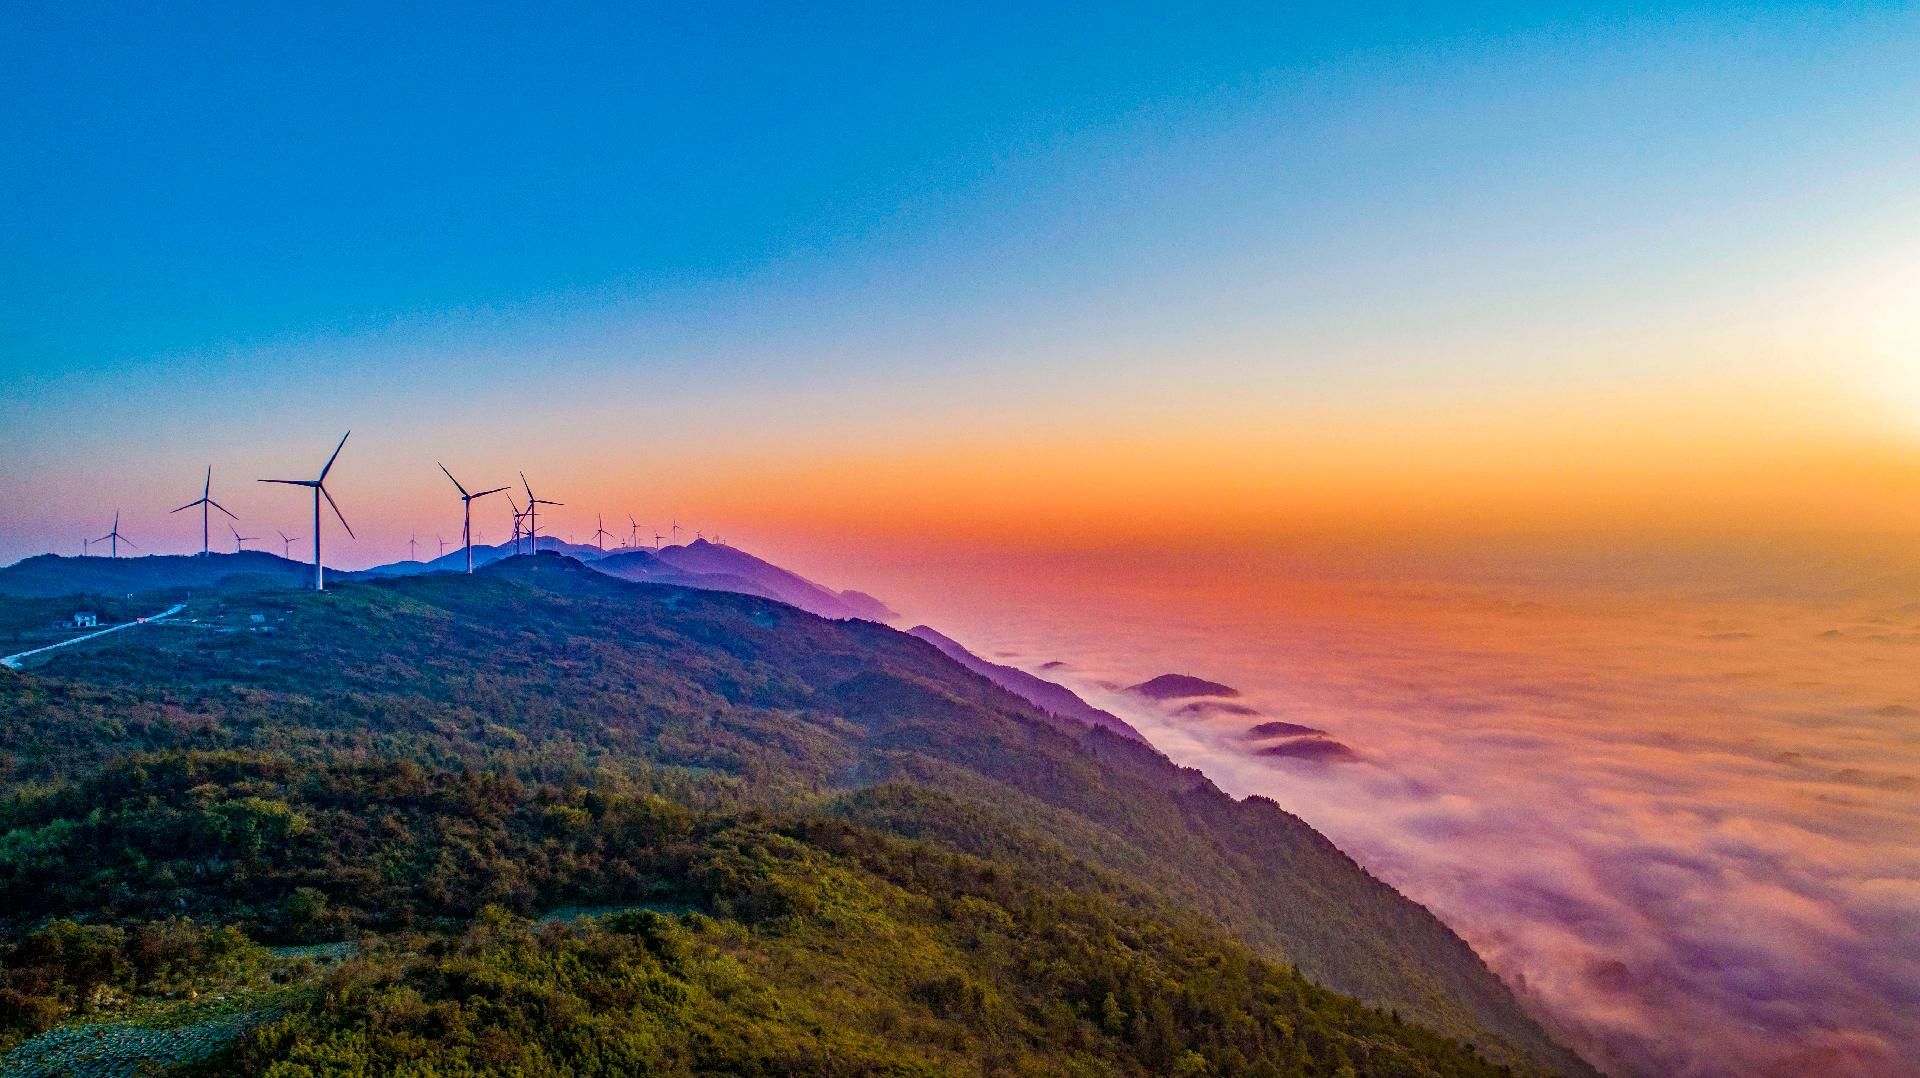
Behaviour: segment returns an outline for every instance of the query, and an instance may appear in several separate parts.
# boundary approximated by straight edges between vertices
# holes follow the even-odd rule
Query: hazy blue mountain
[[[465,571],[467,565],[465,549],[457,546],[449,549],[448,553],[431,559],[386,563],[359,571],[364,575],[376,577],[403,576],[434,572]],[[538,540],[538,549],[542,552],[562,553],[584,561],[594,560],[606,553],[593,546],[568,543],[555,537],[543,535]],[[473,548],[473,566],[477,568],[517,553],[525,553],[525,542],[517,552],[512,542],[493,545],[475,544]]]
[[[888,621],[898,615],[876,599],[856,591],[834,591],[737,548],[713,543],[702,539],[689,544],[665,547],[653,552],[659,561],[680,572],[705,576],[725,576],[748,582],[754,588],[751,592],[780,600],[823,617]],[[722,588],[718,590],[745,590]]]
[[[780,601],[780,597],[759,583],[731,573],[701,573],[684,571],[662,560],[655,551],[641,549],[618,552],[590,562],[592,569],[624,580],[735,593]]]
[[[847,589],[837,592],[838,599],[853,611],[853,616],[872,621],[889,622],[900,616],[878,598],[862,591]]]

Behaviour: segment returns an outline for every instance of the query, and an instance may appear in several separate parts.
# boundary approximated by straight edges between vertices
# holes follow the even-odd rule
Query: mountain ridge
[[[1090,704],[1066,687],[1014,667],[982,659],[951,638],[926,625],[918,625],[907,630],[907,634],[929,642],[960,665],[983,676],[1046,712],[1110,731],[1141,742],[1148,741],[1137,730],[1118,716]]]
[[[1373,879],[1304,823],[1265,801],[1234,802],[1199,774],[1120,734],[1063,723],[952,660],[933,644],[866,621],[829,621],[752,596],[619,581],[575,560],[545,553],[505,560],[470,579],[441,574],[345,583],[331,592],[276,594],[271,633],[243,630],[213,635],[160,628],[139,649],[104,649],[59,659],[26,684],[189,700],[203,717],[190,724],[143,719],[136,736],[184,749],[271,734],[271,744],[304,754],[394,737],[435,759],[518,760],[531,748],[735,776],[773,804],[823,789],[870,790],[901,782],[956,794],[991,827],[944,825],[939,815],[867,820],[962,849],[1008,827],[1059,843],[1102,873],[1121,873],[1160,898],[1213,919],[1269,956],[1280,956],[1320,982],[1473,1039],[1511,1063],[1531,1057],[1570,1073],[1591,1073],[1538,1029],[1467,946],[1424,910]],[[48,720],[49,728],[9,731],[17,774],[114,759],[113,728]],[[302,724],[254,716],[253,699],[284,699]],[[330,703],[344,690],[379,708],[360,719]],[[55,763],[20,747],[78,738]],[[207,685],[231,685],[236,697],[205,695]],[[656,703],[633,713],[635,692]],[[235,731],[210,741],[195,729]],[[604,716],[582,726],[566,716]],[[202,613],[215,626],[227,613]]]
[[[538,552],[562,554],[622,579],[750,594],[784,602],[824,617],[889,621],[899,616],[880,600],[857,590],[835,591],[747,552],[700,539],[688,544],[657,548],[624,547],[608,550],[540,536]],[[123,594],[217,585],[231,577],[259,573],[277,579],[296,580],[311,572],[309,564],[254,550],[234,554],[184,555],[144,555],[121,558],[70,558],[49,554],[28,558],[0,569],[0,595],[41,598],[63,595]],[[463,547],[427,561],[398,561],[354,571],[327,569],[330,580],[387,578],[466,571],[466,552]],[[475,569],[521,554],[513,544],[473,547]]]

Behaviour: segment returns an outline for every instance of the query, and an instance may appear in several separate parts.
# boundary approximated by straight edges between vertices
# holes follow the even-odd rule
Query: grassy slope
[[[1314,978],[1518,1061],[1522,1053],[1574,1072],[1580,1065],[1539,1032],[1468,948],[1437,921],[1370,877],[1298,820],[1265,801],[1232,802],[1197,775],[1111,736],[1062,727],[916,640],[870,623],[832,623],[750,597],[624,584],[554,557],[508,561],[474,579],[429,577],[345,587],[326,595],[236,599],[234,611],[272,608],[274,633],[170,630],[165,637],[62,659],[37,678],[0,681],[12,722],[2,734],[16,776],[32,778],[95,765],[130,748],[264,746],[300,757],[395,755],[433,766],[505,768],[528,778],[591,783],[610,771],[653,785],[682,783],[682,800],[785,807],[894,779],[949,792],[956,798],[840,797],[834,809],[849,819],[1001,859],[1043,878],[1121,880],[1136,909],[1167,900],[1210,916],[1271,957],[1294,963]]]
[[[1047,1074],[1490,1075],[1500,1071],[1463,1046],[1314,986],[1191,915],[1145,903],[1098,879],[1070,888],[1010,867],[814,812],[695,811],[654,793],[525,785],[500,776],[438,772],[391,761],[291,767],[286,759],[252,753],[151,755],[119,763],[73,791],[12,806],[12,823],[38,825],[39,869],[9,855],[8,893],[33,905],[58,900],[127,915],[190,893],[196,919],[241,921],[259,935],[383,927],[383,934],[337,968],[238,998],[247,1016],[273,1005],[286,1017],[245,1036],[217,1072],[336,1073],[608,1073],[919,1074],[994,1071]],[[18,990],[47,982],[104,983],[135,993],[183,983],[186,970],[227,966],[250,953],[229,929],[207,936],[176,922],[133,921],[133,931],[70,924],[31,935],[1,958],[0,1031]],[[538,908],[563,898],[599,902],[624,896],[636,910],[596,922],[531,925],[502,911],[501,904]],[[904,804],[937,796],[905,789],[871,794]],[[61,826],[72,804],[91,805],[82,824]],[[110,1028],[122,1042],[140,1028],[122,1019]]]

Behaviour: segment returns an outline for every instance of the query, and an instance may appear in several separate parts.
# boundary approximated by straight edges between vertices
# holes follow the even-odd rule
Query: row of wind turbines
[[[466,573],[474,572],[473,549],[472,502],[505,491],[513,514],[513,545],[517,554],[524,539],[530,552],[538,550],[539,506],[560,507],[566,503],[537,497],[522,471],[519,478],[527,500],[524,508],[514,502],[510,485],[470,492],[443,464],[435,462],[458,492],[463,511],[462,545],[465,551]],[[258,482],[310,488],[313,492],[313,558],[315,590],[324,590],[324,569],[322,561],[323,499],[349,537],[357,538],[325,484],[350,434],[346,432],[315,479],[262,479]],[[175,514],[197,507],[202,510],[203,538],[202,555],[210,553],[211,511],[218,510],[236,523],[240,518],[211,497],[211,465],[207,467],[202,497],[170,511]],[[103,542],[110,543],[110,556],[117,558],[120,542],[138,550],[138,545],[119,531],[120,513],[116,509],[111,532],[97,539],[87,540],[86,547]],[[597,516],[593,540],[605,551],[605,539],[618,537],[605,530],[603,517]],[[641,535],[639,522],[629,515],[631,548],[639,548]],[[242,536],[231,522],[228,526],[239,553],[244,543],[260,537]],[[291,544],[301,538],[280,532],[284,553],[290,556]],[[669,529],[676,544],[681,529],[676,520]],[[418,540],[409,538],[409,556],[414,556]],[[653,537],[656,549],[667,536],[654,532]],[[441,539],[442,556],[447,542]],[[724,543],[716,534],[713,542]]]

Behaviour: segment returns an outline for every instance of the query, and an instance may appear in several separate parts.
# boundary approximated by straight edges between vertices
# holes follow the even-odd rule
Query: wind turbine
[[[653,536],[656,544],[656,550],[660,549],[661,540],[665,537],[656,531]]]
[[[634,548],[638,548],[638,541],[639,535],[637,522],[629,513],[630,531],[628,546]]]
[[[207,469],[202,498],[171,511],[173,514],[197,506],[202,507],[203,523],[203,544],[202,557],[210,554],[209,531],[209,507],[217,509],[236,521],[238,517],[210,498],[211,465]]]
[[[604,542],[604,538],[615,537],[605,530],[603,524],[603,519],[598,513],[596,516],[597,529],[593,536],[596,540],[599,548],[603,553],[605,549]]]
[[[513,500],[509,490],[508,496],[513,515],[513,528],[511,541],[516,555],[520,554],[523,521],[524,513]]]
[[[277,531],[283,541],[283,558],[290,558],[290,546],[293,541],[297,541],[300,537],[289,537],[285,535],[284,531]]]
[[[230,523],[229,527],[234,539],[236,543],[236,553],[240,553],[244,550],[243,543],[246,541],[254,541],[259,537],[248,537],[240,535],[234,527]]]
[[[116,510],[112,529],[108,535],[92,540],[96,542],[103,541],[110,541],[110,557],[117,558],[117,543],[125,540],[131,546],[138,550],[137,544],[118,532],[118,525],[120,513]]]
[[[438,557],[444,557],[445,549],[447,545],[447,541],[436,533],[436,538],[439,548]]]
[[[526,514],[528,522],[527,531],[530,542],[531,553],[538,554],[537,506],[541,504],[560,506],[565,504],[537,498],[531,490],[523,471],[520,474],[528,499]]]
[[[262,479],[261,482],[308,487],[314,491],[314,561],[316,590],[324,590],[324,573],[321,557],[321,542],[322,534],[320,504],[323,497],[351,538],[356,538],[331,496],[324,486],[324,481],[351,432],[347,431],[315,480]]]
[[[417,535],[410,536],[409,543],[409,561],[417,561]]]
[[[670,528],[674,542],[678,545],[678,535],[681,529],[677,522],[677,518],[674,518],[673,522]]]
[[[471,503],[475,499],[510,489],[505,486],[470,494],[451,474],[443,465],[436,462],[459,492],[463,503],[463,543],[466,549],[467,571],[470,575],[473,571],[472,548]],[[518,535],[516,526],[516,553]],[[518,511],[516,507],[516,524],[518,517]]]

